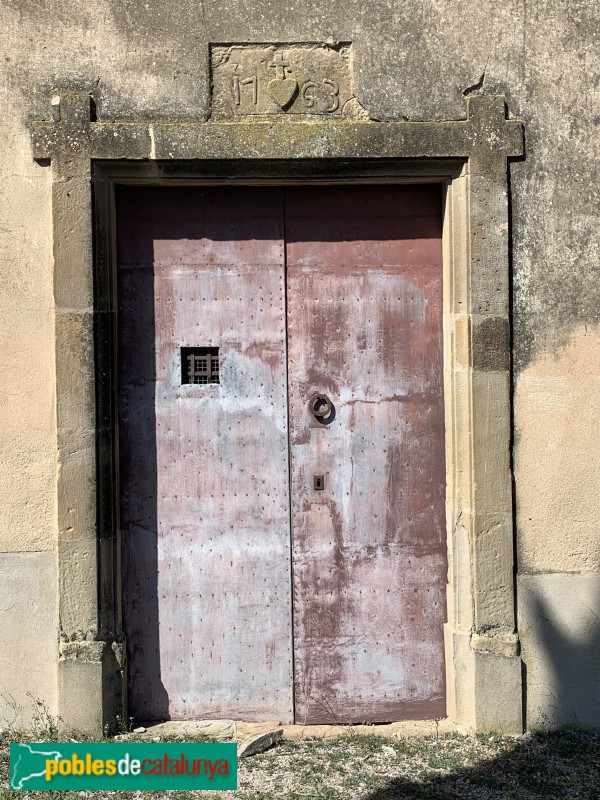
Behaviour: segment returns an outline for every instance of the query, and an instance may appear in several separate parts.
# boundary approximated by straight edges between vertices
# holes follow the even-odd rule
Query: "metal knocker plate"
[[[315,394],[310,401],[310,409],[314,416],[318,419],[326,418],[330,415],[333,407],[331,400],[325,394]]]

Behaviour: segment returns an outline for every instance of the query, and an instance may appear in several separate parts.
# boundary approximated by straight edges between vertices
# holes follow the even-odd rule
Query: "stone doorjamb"
[[[446,422],[448,569],[448,621],[445,627],[448,717],[467,729],[522,732],[521,662],[515,625],[513,533],[510,444],[509,206],[506,159],[523,155],[522,122],[506,119],[504,98],[484,95],[467,98],[467,119],[446,122],[292,121],[219,122],[92,122],[90,94],[70,93],[55,99],[52,120],[32,122],[33,157],[52,166],[58,472],[59,660],[59,715],[64,727],[98,734],[124,710],[124,677],[114,460],[113,325],[114,309],[110,267],[112,190],[115,183],[145,180],[151,182],[255,182],[366,180],[372,183],[434,181],[446,184],[444,223],[444,354]]]

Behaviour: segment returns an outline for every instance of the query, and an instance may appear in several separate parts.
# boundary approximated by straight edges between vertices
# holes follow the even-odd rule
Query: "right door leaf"
[[[445,586],[446,575],[444,427],[442,337],[441,191],[439,186],[349,186],[286,190],[286,257],[287,265],[295,679],[296,723],[356,723],[445,716],[443,625],[446,618]],[[317,394],[327,395],[334,410],[325,421],[311,413],[310,400]],[[324,488],[317,490],[315,476],[324,476]]]

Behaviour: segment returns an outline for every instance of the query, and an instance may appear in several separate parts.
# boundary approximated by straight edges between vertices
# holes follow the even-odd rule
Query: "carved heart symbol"
[[[296,81],[290,78],[286,78],[282,80],[278,79],[273,79],[267,83],[267,88],[272,97],[282,109],[286,109],[295,97],[298,90],[298,85]]]

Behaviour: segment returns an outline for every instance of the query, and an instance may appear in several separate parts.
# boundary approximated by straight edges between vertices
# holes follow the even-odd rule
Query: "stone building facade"
[[[546,725],[600,723],[599,620],[600,574],[599,494],[600,329],[598,136],[599,106],[598,6],[593,0],[467,4],[459,1],[277,5],[261,0],[216,4],[146,0],[45,3],[2,0],[2,231],[0,251],[2,341],[0,559],[0,723],[30,724],[37,700],[68,727],[99,731],[123,712],[128,669],[121,624],[119,505],[115,496],[114,307],[111,293],[115,187],[123,183],[150,185],[368,183],[372,186],[437,184],[443,193],[443,379],[445,407],[447,610],[444,632],[446,714],[465,729],[518,731]]]

